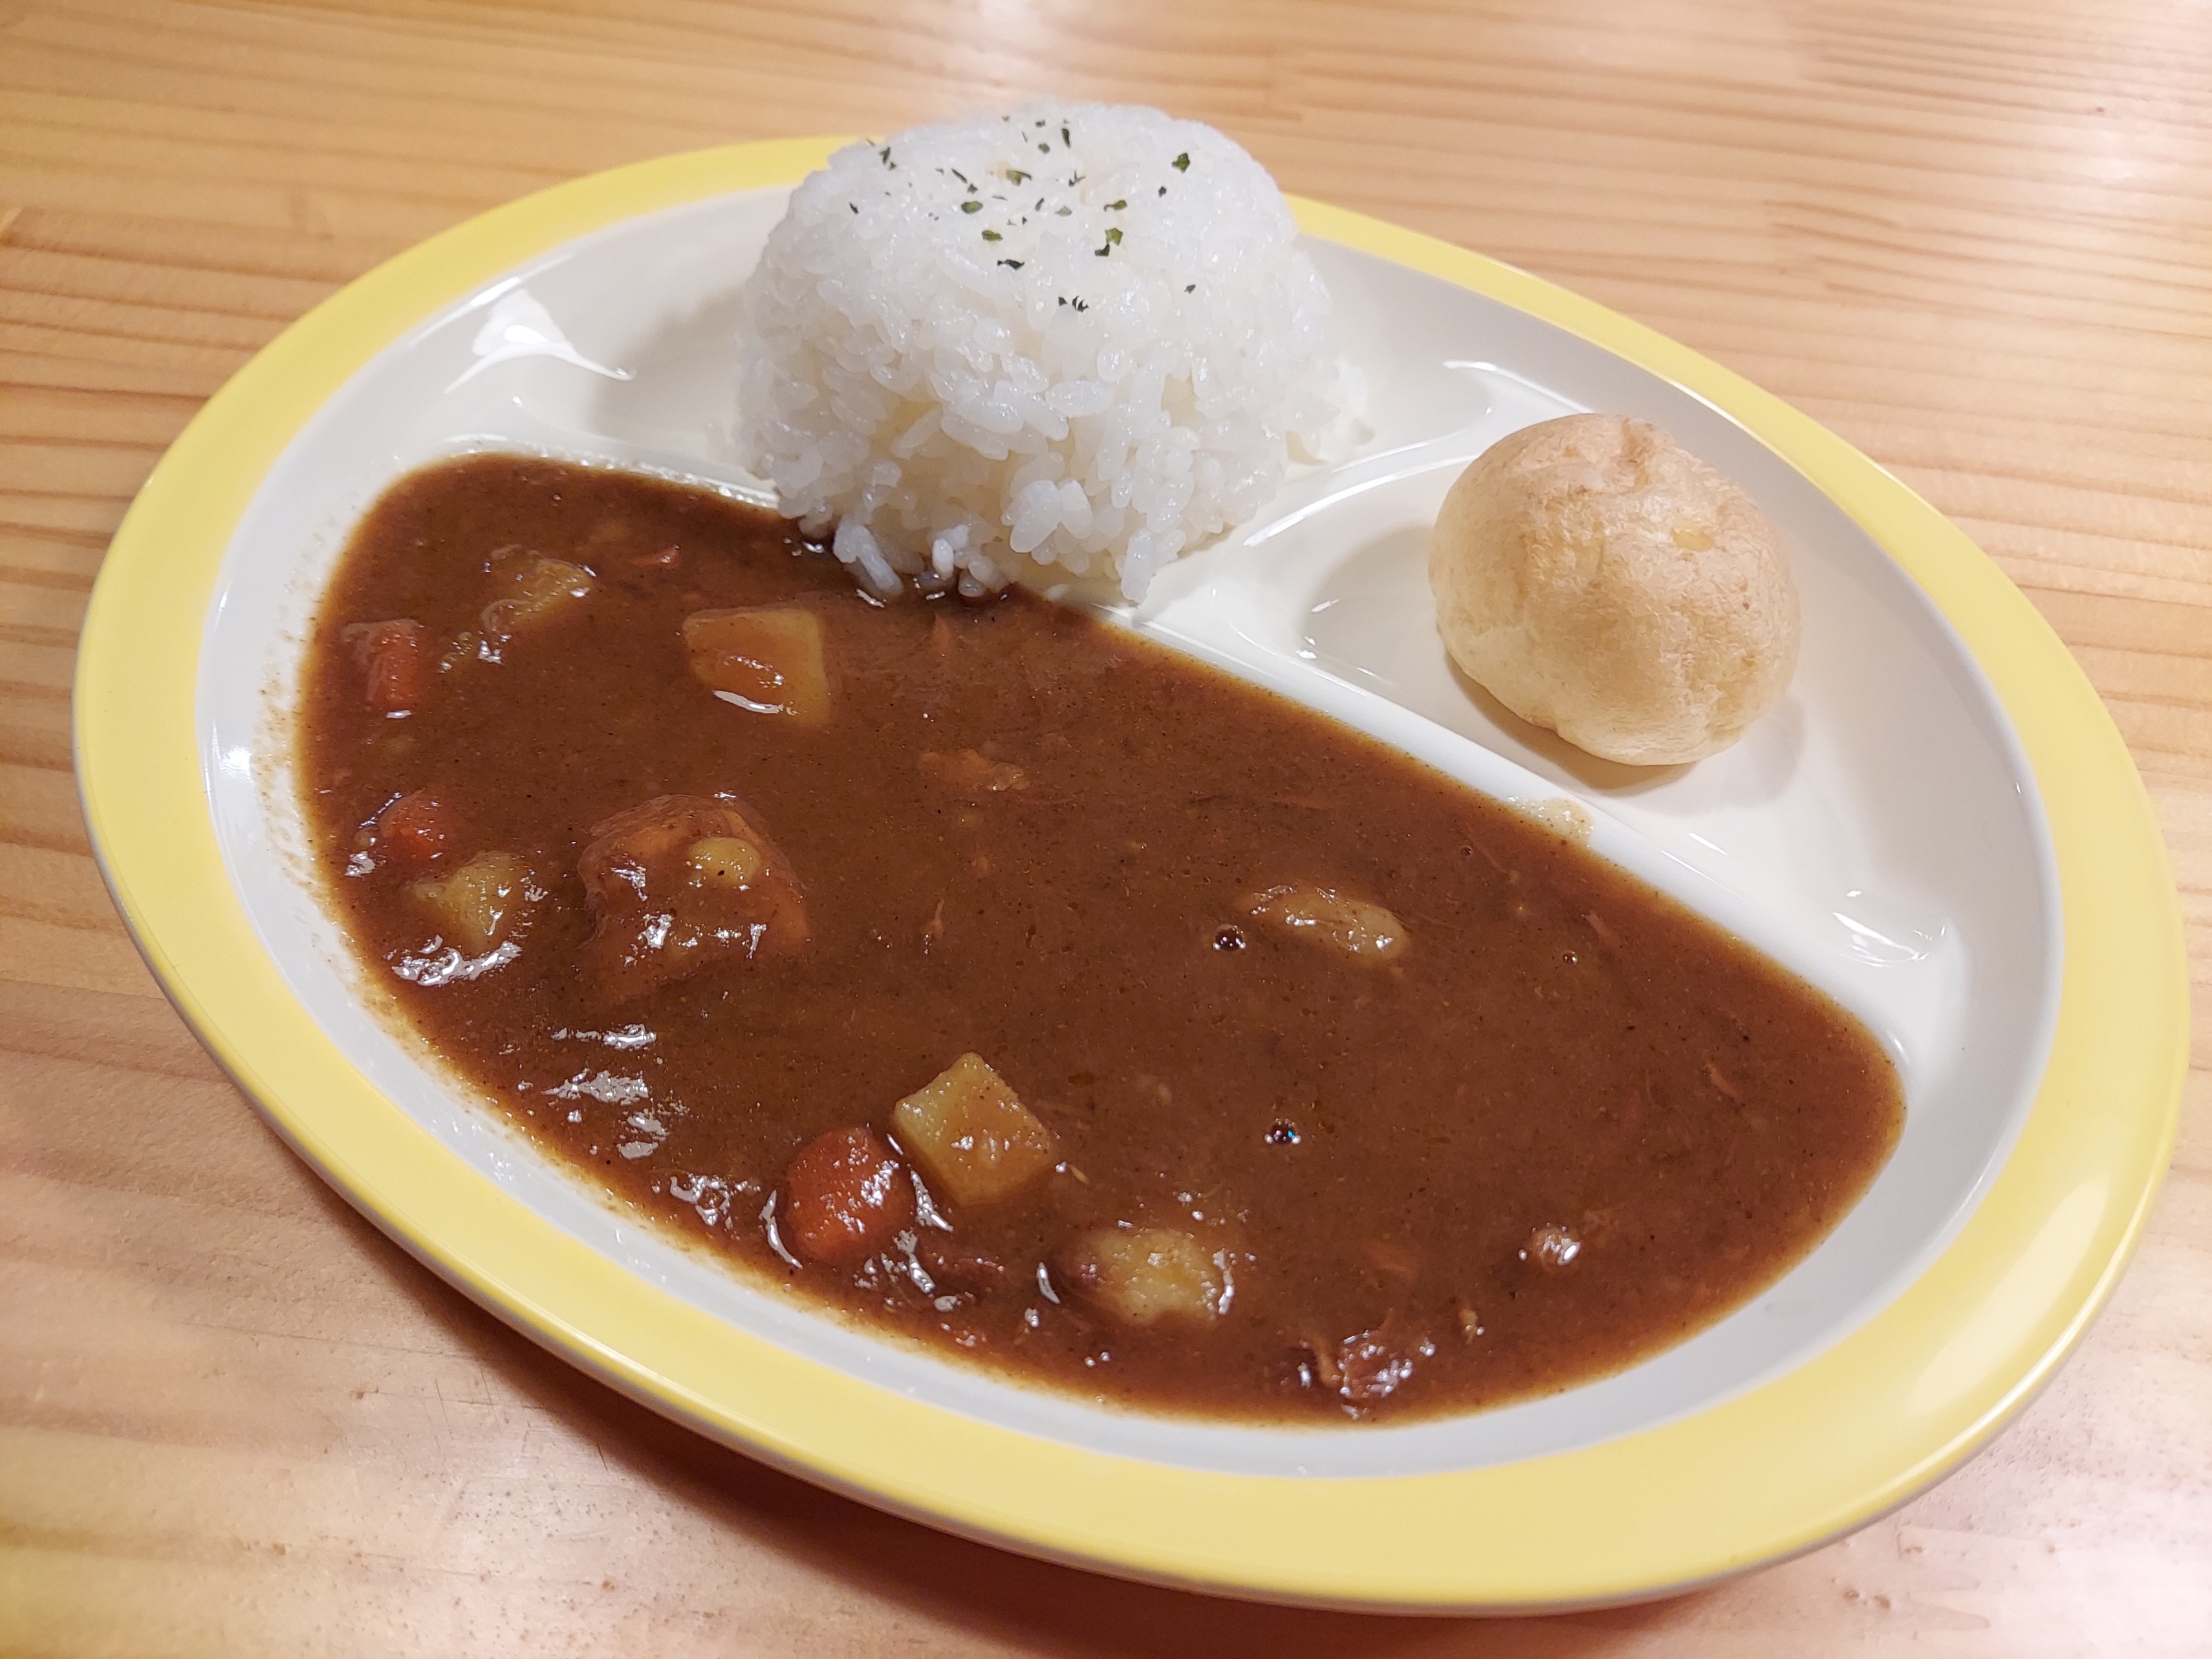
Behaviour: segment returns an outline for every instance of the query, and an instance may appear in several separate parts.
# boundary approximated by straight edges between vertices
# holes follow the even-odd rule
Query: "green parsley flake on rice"
[[[889,597],[910,576],[924,590],[981,595],[1030,566],[1113,577],[1131,600],[1180,552],[1253,515],[1297,458],[1325,459],[1340,445],[1356,385],[1326,326],[1330,301],[1273,180],[1243,149],[1213,129],[1139,107],[1037,102],[1010,113],[915,129],[881,143],[848,145],[799,186],[747,286],[738,429],[748,465],[775,485],[782,511],[814,535],[835,530],[832,548],[872,590]]]

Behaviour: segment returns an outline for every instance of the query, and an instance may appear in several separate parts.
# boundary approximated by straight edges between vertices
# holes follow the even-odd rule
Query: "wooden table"
[[[2073,0],[1925,7],[1904,0],[1506,0],[1462,5],[976,0],[975,3],[509,0],[11,0],[0,15],[0,1652],[33,1653],[939,1652],[2073,1655],[2212,1652],[2212,27],[2200,15]],[[2132,746],[2164,821],[2192,926],[2197,1058],[2177,1160],[2131,1274],[2069,1369],[1985,1455],[1898,1514],[1803,1559],[1659,1606],[1548,1621],[1398,1621],[1252,1607],[1117,1583],[954,1541],[813,1490],[666,1424],[546,1357],[418,1268],[295,1162],[198,1048],[137,962],[90,862],[70,777],[67,701],[76,630],[108,535],[161,449],[225,376],[310,304],[384,257],[484,207],[587,169],[735,138],[896,125],[1041,90],[1152,101],[1224,126],[1297,191],[1404,222],[1553,276],[1685,340],[1805,407],[1930,496],[2021,582],[2087,668]]]

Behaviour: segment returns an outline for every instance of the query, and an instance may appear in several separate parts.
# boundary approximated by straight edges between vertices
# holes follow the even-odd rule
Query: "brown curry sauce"
[[[1709,1323],[1778,1279],[1837,1223],[1887,1158],[1903,1121],[1898,1077],[1874,1037],[1827,999],[1701,919],[1545,828],[1290,702],[1030,594],[876,605],[783,520],[704,491],[544,460],[480,456],[403,478],[359,526],[319,609],[299,720],[300,777],[326,885],[370,980],[438,1054],[544,1149],[623,1204],[827,1307],[1004,1372],[1112,1401],[1255,1420],[1403,1418],[1486,1406],[1608,1373]],[[892,1109],[972,1052],[1042,1124],[1056,1164],[1012,1200],[961,1208],[904,1169]],[[794,603],[817,617],[828,702],[800,720],[714,695],[695,671],[699,612]],[[1132,1326],[1084,1288],[1083,1237],[1186,1237],[1215,1263],[1214,1316]],[[596,833],[644,813],[671,848],[765,848],[696,917],[676,970],[650,892],[665,858]],[[1316,884],[1386,909],[1403,946],[1353,954],[1275,921],[1253,897],[1282,884]],[[895,1200],[857,1263],[792,1249],[816,1181],[863,1181]],[[501,941],[447,939],[424,894],[500,880]]]

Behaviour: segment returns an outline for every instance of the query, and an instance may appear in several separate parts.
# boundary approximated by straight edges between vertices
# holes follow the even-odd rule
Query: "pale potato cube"
[[[414,883],[410,890],[428,908],[446,940],[472,956],[494,950],[514,932],[532,895],[527,865],[520,856],[505,851],[479,854],[443,878]]]
[[[763,875],[766,862],[760,848],[749,841],[731,836],[709,836],[693,842],[685,860],[693,884],[734,890],[749,887]]]
[[[963,1054],[924,1088],[898,1103],[892,1114],[893,1133],[935,1191],[957,1206],[1003,1203],[1048,1175],[1059,1159],[1056,1139],[987,1063],[970,1052]]]
[[[1224,1260],[1194,1235],[1174,1228],[1100,1229],[1081,1236],[1061,1256],[1061,1275],[1090,1304],[1126,1325],[1146,1328],[1162,1322],[1212,1326],[1227,1311],[1233,1290]]]
[[[597,585],[592,574],[583,566],[553,558],[533,557],[506,566],[500,574],[504,594],[486,606],[481,617],[485,629],[495,641],[502,641],[525,629],[544,623],[588,599]]]
[[[693,674],[721,700],[755,713],[784,716],[804,726],[820,726],[830,718],[832,702],[824,652],[824,629],[819,614],[803,605],[787,605],[698,611],[684,618],[684,643]]]
[[[1297,937],[1310,939],[1363,962],[1385,962],[1402,955],[1409,944],[1404,924],[1385,907],[1342,895],[1334,889],[1308,883],[1276,885],[1244,899],[1242,908],[1250,916],[1270,923]]]

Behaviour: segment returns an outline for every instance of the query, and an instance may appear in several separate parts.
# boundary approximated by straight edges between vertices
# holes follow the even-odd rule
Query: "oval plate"
[[[537,1340],[667,1414],[828,1486],[976,1538],[1136,1577],[1273,1599],[1369,1607],[1510,1610],[1612,1603],[1674,1591],[1813,1547],[1901,1503],[1982,1445],[2052,1372],[2117,1280],[2169,1154],[2186,1061],[2186,978],[2179,911],[2153,815],[2119,736],[2064,647],[1990,560],[1895,479],[1802,416],[1679,345],[1535,278],[1431,240],[1317,204],[1294,204],[1375,392],[1372,439],[1345,465],[1295,479],[1255,523],[1175,569],[1129,623],[1351,720],[1501,796],[1577,799],[1593,809],[1595,848],[1742,932],[1859,1011],[1897,1053],[1908,1083],[1907,1137],[1860,1210],[1771,1292],[1682,1346],[1611,1379],[1503,1411],[1403,1429],[1267,1432],[1110,1413],[993,1382],[793,1310],[584,1197],[367,1012],[300,860],[283,714],[303,623],[355,514],[405,466],[487,442],[723,478],[708,462],[726,303],[785,190],[833,146],[799,140],[679,155],[571,182],[474,219],[373,271],[297,322],[210,402],[150,477],[110,548],[84,627],[75,702],[79,778],[100,866],[143,951],[191,1025],[301,1157],[427,1265]],[[1791,699],[1724,761],[1654,778],[1593,766],[1471,700],[1451,681],[1422,609],[1419,532],[1459,465],[1516,424],[1590,405],[1652,416],[1750,488],[1785,530],[1808,599],[1808,656]],[[590,337],[593,292],[616,347]]]

